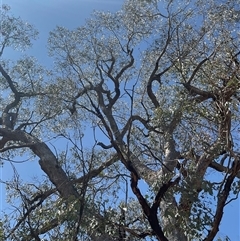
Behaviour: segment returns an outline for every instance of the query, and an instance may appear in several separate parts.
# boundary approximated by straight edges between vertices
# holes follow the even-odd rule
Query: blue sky
[[[11,8],[11,12],[16,16],[21,16],[21,18],[31,23],[38,29],[39,33],[39,39],[35,42],[33,47],[30,51],[30,54],[36,56],[41,63],[46,63],[47,52],[46,49],[48,35],[49,31],[53,30],[57,25],[72,29],[84,24],[85,20],[90,17],[91,13],[95,10],[116,11],[121,7],[123,0],[2,0],[4,4],[8,4]]]
[[[27,53],[36,57],[42,65],[52,65],[51,59],[47,55],[47,47],[46,49],[48,35],[49,31],[53,30],[57,25],[72,29],[84,24],[85,20],[90,17],[91,13],[95,10],[114,11],[119,10],[124,0],[2,0],[2,3],[11,6],[12,15],[19,16],[24,20],[34,25],[39,32],[39,38],[34,44],[33,48],[27,52]],[[236,241],[240,240],[240,224],[239,217],[240,215],[239,200],[229,204],[225,210],[223,219],[219,234],[220,238],[228,234],[232,241]],[[28,162],[24,164],[16,164],[16,167],[20,175],[25,179],[30,179],[32,177],[41,173],[40,168],[37,163],[32,162]],[[10,178],[11,166],[6,163],[2,169],[1,177],[6,180]],[[15,58],[20,54],[10,51],[9,50],[7,58]],[[1,207],[4,208],[4,200],[2,201]],[[4,191],[2,190],[2,199],[4,199]]]

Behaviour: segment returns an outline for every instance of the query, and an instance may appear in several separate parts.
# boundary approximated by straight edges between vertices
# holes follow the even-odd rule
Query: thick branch
[[[205,241],[212,241],[216,235],[219,230],[219,226],[222,219],[224,206],[225,206],[227,199],[229,196],[231,190],[231,186],[236,176],[240,169],[240,162],[239,160],[235,160],[235,165],[236,165],[233,172],[228,176],[226,182],[224,186],[224,189],[220,192],[218,196],[218,200],[216,212],[215,214],[213,223],[212,228],[209,232],[208,236],[203,240]]]
[[[214,169],[219,172],[229,173],[230,171],[230,169],[229,168],[222,165],[216,162],[212,162],[209,164],[209,168],[210,167]],[[236,175],[236,177],[240,178],[240,170]]]
[[[159,190],[156,196],[153,204],[151,208],[152,213],[153,212],[157,212],[157,210],[159,207],[160,203],[168,189],[180,181],[180,177],[176,178],[173,182],[171,178],[167,183],[164,183]]]
[[[204,100],[212,98],[214,101],[215,99],[215,95],[211,92],[205,91],[191,85],[189,84],[191,83],[183,83],[183,86],[189,91],[190,95],[200,95],[203,99],[204,97]]]
[[[67,199],[72,196],[78,197],[78,193],[75,189],[74,187],[69,180],[66,174],[61,167],[58,162],[56,158],[52,152],[47,145],[36,138],[32,136],[25,132],[18,130],[13,131],[4,129],[5,128],[1,128],[0,130],[0,134],[13,141],[19,141],[27,145],[29,145],[29,148],[40,158],[39,163],[42,169],[48,176],[50,180],[56,187],[62,197]]]
[[[20,100],[20,95],[16,88],[15,87],[11,78],[4,69],[0,63],[0,71],[4,78],[6,79],[11,90],[14,94],[14,98],[15,98],[13,102],[7,105],[4,111],[4,113],[8,113],[9,110],[17,106]]]
[[[155,128],[148,123],[149,121],[144,119],[138,115],[132,115],[128,120],[126,124],[125,125],[122,130],[121,135],[123,137],[129,129],[132,124],[135,120],[137,120],[142,124],[143,124],[145,128],[149,131],[151,131],[155,132],[159,134],[163,134],[163,132],[157,131],[156,128]]]
[[[132,171],[131,176],[131,187],[133,192],[136,196],[142,208],[144,213],[147,217],[150,225],[156,235],[157,239],[160,241],[167,241],[169,240],[165,237],[161,227],[159,224],[159,221],[157,215],[157,211],[155,208],[151,209],[148,204],[144,197],[142,195],[138,187],[137,188],[138,182],[138,178]],[[161,190],[160,192],[164,194],[167,189],[165,185],[164,188],[160,189]]]

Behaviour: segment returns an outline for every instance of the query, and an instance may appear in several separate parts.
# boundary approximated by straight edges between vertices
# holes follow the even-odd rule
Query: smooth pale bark
[[[67,199],[71,197],[71,196],[78,197],[78,193],[71,182],[69,180],[66,174],[58,163],[57,159],[50,149],[46,144],[35,137],[23,131],[17,130],[11,130],[4,128],[0,128],[0,134],[9,140],[14,141],[20,142],[27,147],[29,147],[33,152],[35,154],[40,158],[39,163],[42,170],[46,173],[50,180],[56,187],[60,194],[62,198]]]

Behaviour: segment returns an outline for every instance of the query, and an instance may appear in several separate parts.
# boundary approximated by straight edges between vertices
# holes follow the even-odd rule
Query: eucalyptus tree
[[[239,0],[205,1],[199,0],[185,1],[129,0],[124,3],[122,9],[116,13],[95,12],[85,25],[72,31],[59,26],[49,34],[49,54],[54,59],[55,69],[50,71],[38,65],[33,58],[24,57],[14,63],[3,58],[4,49],[9,46],[22,49],[30,45],[30,39],[35,37],[36,31],[16,18],[3,14],[1,52],[1,87],[9,97],[3,95],[1,101],[2,112],[0,133],[2,158],[12,162],[17,155],[30,156],[31,160],[39,159],[39,165],[46,175],[31,183],[23,183],[16,172],[11,182],[6,182],[10,202],[17,209],[3,221],[3,231],[5,239],[24,240],[128,240],[213,240],[217,234],[225,205],[238,198],[240,170],[238,135],[239,129],[239,45]],[[57,140],[50,146],[50,139]]]

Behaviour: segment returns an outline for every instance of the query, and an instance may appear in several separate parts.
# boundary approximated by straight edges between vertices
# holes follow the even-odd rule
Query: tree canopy
[[[0,236],[4,240],[73,240],[104,240],[108,241],[141,240],[181,241],[194,240],[210,241],[217,237],[225,206],[238,198],[240,187],[239,112],[240,90],[240,0],[181,0],[129,0],[124,2],[122,9],[115,13],[105,12],[95,12],[85,25],[72,30],[58,26],[49,34],[48,52],[55,64],[53,69],[40,65],[35,57],[24,55],[16,61],[6,58],[4,54],[7,48],[24,51],[32,44],[38,33],[33,26],[10,14],[10,7],[2,5],[1,41],[0,46],[0,86],[2,93],[0,104],[1,115],[0,122],[0,150],[4,168],[4,162],[13,162],[20,156],[26,160],[37,161],[45,175],[37,177],[32,181],[26,181],[15,172],[11,180],[3,182],[7,191],[7,202],[12,208],[11,213],[7,212],[1,221]]]

